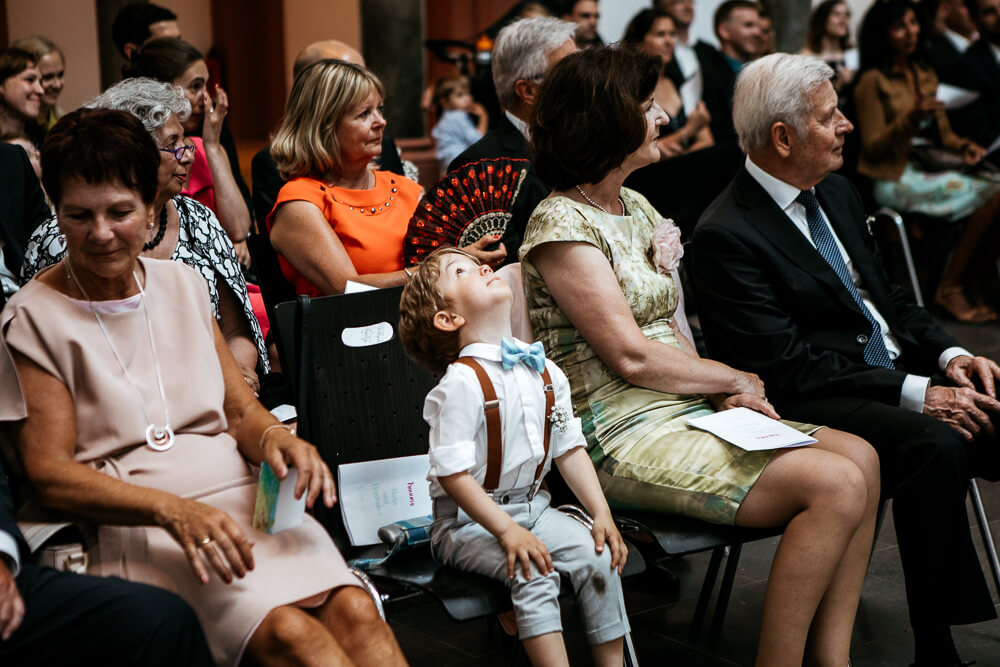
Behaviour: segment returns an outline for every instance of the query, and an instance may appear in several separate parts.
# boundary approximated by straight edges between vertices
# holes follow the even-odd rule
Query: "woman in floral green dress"
[[[657,66],[646,56],[620,49],[597,49],[570,55],[549,72],[536,106],[532,132],[538,176],[556,190],[533,211],[520,252],[532,328],[548,354],[566,372],[602,486],[612,506],[679,513],[718,523],[757,527],[786,526],[767,584],[757,665],[847,665],[853,623],[872,541],[879,490],[878,458],[866,441],[833,429],[790,423],[819,439],[813,446],[778,451],[746,452],[710,434],[686,426],[687,419],[740,405],[777,418],[758,377],[700,357],[673,318],[679,290],[670,274],[682,252],[677,233],[641,195],[621,186],[629,172],[657,160],[656,136],[668,117],[653,101]]]

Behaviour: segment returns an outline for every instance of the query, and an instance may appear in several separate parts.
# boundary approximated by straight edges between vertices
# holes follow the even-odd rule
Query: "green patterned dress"
[[[529,258],[532,249],[547,242],[570,241],[593,244],[609,261],[637,323],[647,338],[680,348],[670,323],[678,302],[677,286],[671,276],[658,273],[651,260],[651,234],[661,216],[640,194],[623,187],[621,195],[629,216],[614,216],[564,197],[550,197],[539,204],[530,219],[520,251],[530,318],[536,340],[543,342],[547,355],[562,368],[570,381],[574,408],[582,422],[588,448],[611,507],[665,511],[682,514],[717,523],[732,524],[738,507],[775,452],[747,452],[706,432],[686,426],[689,418],[711,414],[713,409],[705,396],[674,394],[641,388],[628,383],[605,366],[553,299]],[[817,427],[785,422],[804,432],[813,432]]]

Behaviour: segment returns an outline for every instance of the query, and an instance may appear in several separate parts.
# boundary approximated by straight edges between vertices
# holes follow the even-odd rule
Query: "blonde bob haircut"
[[[381,81],[365,67],[335,59],[325,59],[312,64],[300,72],[294,81],[281,124],[271,140],[270,152],[282,177],[287,181],[297,177],[327,178],[339,178],[343,168],[336,131],[341,121],[352,108],[361,103],[374,91],[384,98],[385,92]]]

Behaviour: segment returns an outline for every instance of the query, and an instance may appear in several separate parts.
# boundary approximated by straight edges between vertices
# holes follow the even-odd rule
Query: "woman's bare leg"
[[[379,615],[374,603],[363,589],[352,586],[346,586],[333,591],[329,599],[317,612],[317,617],[351,660],[360,667],[386,667],[403,666],[407,663],[389,626]]]
[[[601,644],[595,645],[591,647],[594,667],[619,667],[623,664],[624,658],[624,637]]]
[[[842,455],[816,447],[780,451],[775,455],[741,505],[736,516],[736,525],[761,527],[787,524],[773,561],[766,592],[760,641],[756,665],[769,667],[802,666],[811,625],[822,600],[841,566],[843,558],[864,520],[869,501],[865,474],[854,461]],[[845,665],[849,645],[837,652],[843,654]]]
[[[338,667],[352,667],[355,663],[350,660],[324,625],[317,619],[304,610],[290,606],[282,606],[272,610],[259,625],[247,645],[244,662],[249,664],[275,666],[310,666],[330,665]]]
[[[990,200],[978,209],[968,218],[952,252],[940,281],[934,301],[954,314],[969,313],[973,306],[961,289],[966,286],[970,277],[975,283],[980,276],[970,276],[970,267],[977,255],[994,250],[985,246],[983,242],[997,222],[1000,211],[1000,194]]]
[[[849,434],[831,429],[823,429],[815,435],[820,442],[813,446],[838,454],[853,461],[864,474],[868,495],[868,500],[863,519],[847,548],[813,620],[806,652],[806,665],[834,665],[841,667],[846,666],[855,617],[870,556],[880,497],[880,468],[877,454],[864,440]]]

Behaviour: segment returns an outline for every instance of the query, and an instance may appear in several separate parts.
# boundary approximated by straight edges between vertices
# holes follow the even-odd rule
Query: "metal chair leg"
[[[719,569],[725,554],[725,546],[719,546],[714,549],[707,569],[688,633],[688,639],[693,645],[697,640],[700,633],[702,624],[707,613],[708,607],[718,576]]]
[[[971,478],[969,486],[969,493],[989,563],[998,596],[1000,596],[1000,560],[998,556],[996,546],[989,527],[989,522],[984,509],[976,481]]]
[[[734,581],[743,544],[736,543],[731,546],[718,594],[709,637],[709,645],[713,647],[718,644]]]
[[[896,227],[907,268],[908,273],[913,291],[916,304],[921,307],[924,307],[924,302],[918,279],[905,225],[902,215],[898,212],[892,209],[886,207],[882,207],[875,212],[875,217],[884,216],[890,219]]]
[[[372,599],[382,620],[387,621],[382,597],[377,588],[367,574],[360,570],[352,568],[351,571],[361,582],[363,587]]]
[[[639,663],[630,632],[624,636],[624,663],[625,667],[639,667]]]

